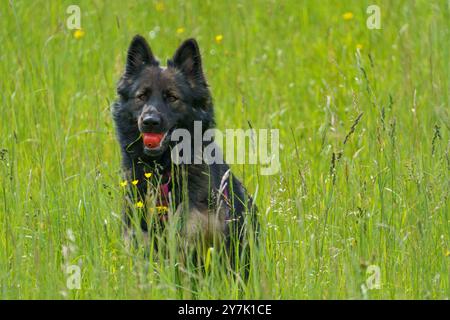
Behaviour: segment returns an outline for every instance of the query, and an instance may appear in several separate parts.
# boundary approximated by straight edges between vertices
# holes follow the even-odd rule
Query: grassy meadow
[[[450,299],[450,65],[450,2],[443,0],[425,1],[27,1],[4,1],[0,2],[0,299],[435,299]],[[211,266],[206,272],[177,267],[177,255],[147,261],[141,253],[125,250],[121,234],[121,189],[120,153],[109,108],[116,96],[115,85],[124,67],[127,47],[135,33],[143,34],[164,66],[184,38],[196,37],[202,51],[204,69],[214,97],[217,128],[279,129],[281,170],[276,175],[260,175],[260,165],[233,165],[233,170],[256,198],[261,225],[260,246],[254,251],[248,283],[213,263],[219,258],[212,253]],[[66,8],[74,3],[81,8],[81,31],[68,30]],[[366,7],[377,3],[381,13],[381,29],[368,29]],[[68,265],[81,269],[81,289],[68,288]],[[194,289],[190,284],[194,278],[198,284]],[[150,263],[153,271],[145,272]]]

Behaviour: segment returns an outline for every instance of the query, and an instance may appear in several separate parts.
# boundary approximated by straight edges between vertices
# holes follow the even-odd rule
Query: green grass
[[[76,40],[66,26],[66,8],[75,1],[0,1],[0,146],[1,152],[0,169],[0,299],[180,298],[361,299],[448,299],[450,295],[450,208],[449,1],[376,1],[381,9],[381,30],[366,29],[366,9],[373,1],[240,1],[234,4],[221,1],[165,2],[162,12],[156,12],[155,2],[79,1],[85,37]],[[115,96],[115,85],[123,69],[127,46],[135,33],[144,35],[164,65],[184,37],[196,37],[203,53],[204,68],[214,97],[218,128],[248,128],[248,120],[254,128],[279,128],[281,173],[262,177],[257,166],[234,165],[233,170],[256,197],[262,227],[260,248],[256,251],[248,284],[216,267],[204,274],[187,269],[176,275],[176,256],[151,262],[156,272],[146,272],[142,254],[129,254],[124,248],[120,230],[120,156],[109,107]],[[80,265],[82,277],[81,290],[67,290],[65,265]],[[381,289],[362,290],[369,264],[379,266]],[[197,278],[198,286],[193,293],[189,285],[191,277]],[[344,12],[353,12],[353,20],[343,20]],[[220,45],[214,40],[218,34],[224,35]],[[148,34],[158,26],[154,40]],[[179,27],[186,29],[181,35],[176,32]],[[358,56],[356,45],[363,45]]]

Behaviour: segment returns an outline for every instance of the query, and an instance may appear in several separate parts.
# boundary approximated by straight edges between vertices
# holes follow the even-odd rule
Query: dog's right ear
[[[125,75],[131,75],[135,73],[144,65],[158,65],[158,61],[155,58],[146,40],[141,35],[136,35],[133,39],[128,50],[126,66]]]
[[[182,72],[187,78],[187,79],[193,83],[199,83],[206,86],[206,82],[204,74],[203,75],[201,56],[199,47],[195,39],[191,38],[183,42],[180,46],[176,51],[172,59],[168,61],[168,66],[173,66]]]

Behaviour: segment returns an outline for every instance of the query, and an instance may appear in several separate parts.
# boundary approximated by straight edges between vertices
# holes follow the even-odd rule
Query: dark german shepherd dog
[[[242,253],[247,233],[251,230],[253,235],[257,232],[255,215],[256,209],[241,182],[230,173],[228,164],[222,163],[206,164],[205,161],[176,164],[172,160],[171,152],[176,144],[170,137],[177,128],[194,132],[194,121],[200,121],[203,132],[215,126],[212,98],[203,72],[200,52],[196,40],[190,39],[182,43],[165,67],[160,66],[145,39],[138,35],[133,38],[128,51],[125,71],[118,84],[117,90],[119,97],[111,108],[122,153],[123,167],[127,181],[133,181],[126,196],[126,206],[124,211],[125,235],[133,235],[132,216],[136,211],[136,202],[141,207],[139,220],[141,230],[148,235],[158,226],[158,230],[174,217],[181,218],[180,234],[182,241],[188,246],[199,239],[208,247],[223,243],[227,249],[239,248],[239,251],[226,251],[234,256],[238,252]],[[197,143],[192,142],[191,147],[203,149],[213,141]],[[191,155],[196,155],[198,150],[192,150]]]

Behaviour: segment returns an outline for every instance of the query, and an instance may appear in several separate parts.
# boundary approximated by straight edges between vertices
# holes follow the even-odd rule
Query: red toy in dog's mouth
[[[151,149],[153,149],[159,147],[161,142],[165,135],[165,133],[144,133],[143,136],[143,142],[145,146]]]

